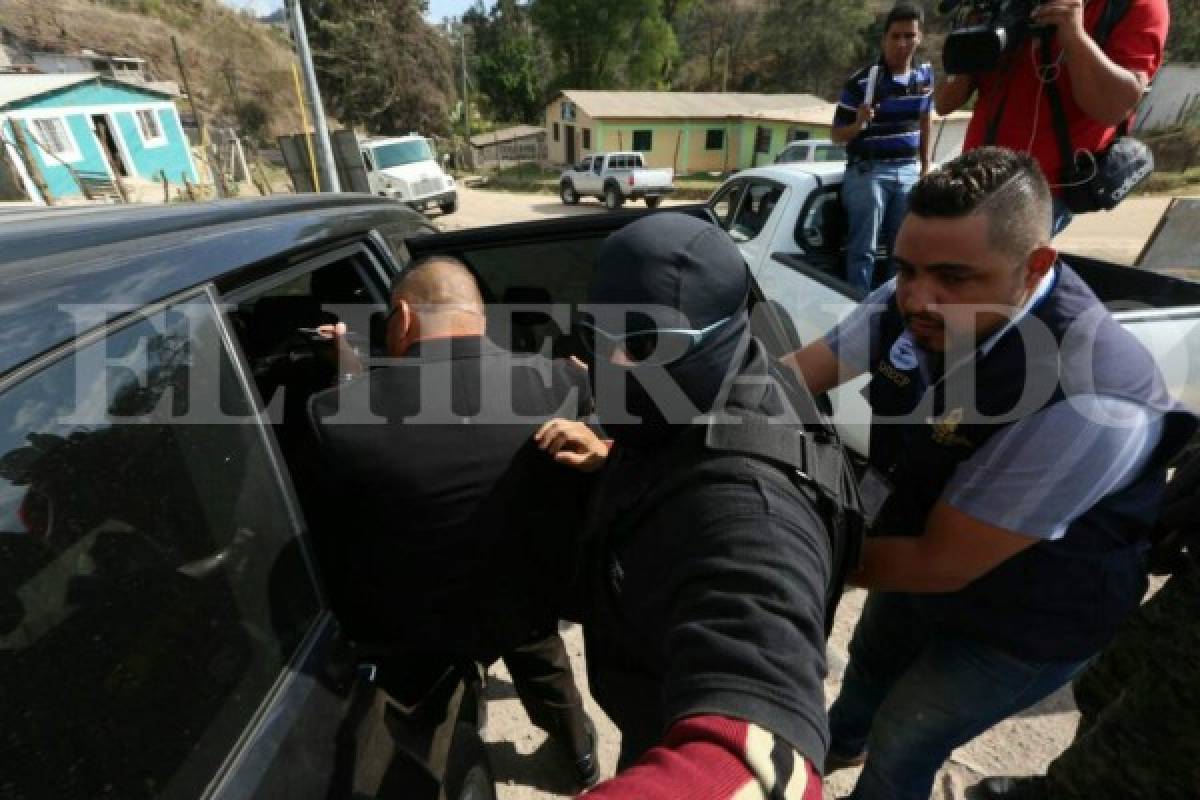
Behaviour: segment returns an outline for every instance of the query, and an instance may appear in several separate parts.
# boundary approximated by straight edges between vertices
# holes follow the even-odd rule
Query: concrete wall
[[[1163,67],[1155,78],[1151,91],[1140,105],[1133,127],[1137,131],[1151,131],[1173,126],[1200,115],[1200,64],[1170,64]]]

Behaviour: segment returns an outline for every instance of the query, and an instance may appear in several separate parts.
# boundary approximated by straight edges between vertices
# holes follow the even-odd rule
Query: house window
[[[81,160],[82,156],[78,147],[63,118],[56,117],[30,120],[33,134],[38,144],[44,152],[50,156],[48,163],[73,162]]]
[[[810,139],[810,133],[807,129],[801,128],[790,128],[788,134],[788,142]]]
[[[725,131],[722,129],[708,129],[706,133],[705,146],[705,150],[722,150],[724,147],[724,141]]]
[[[653,148],[653,131],[649,130],[634,130],[632,133],[632,150],[640,152],[650,152]]]
[[[157,110],[144,109],[136,111],[137,127],[143,142],[147,147],[165,145],[166,139]]]
[[[756,128],[755,147],[755,153],[762,154],[769,153],[771,147],[772,133],[771,128],[760,126]]]
[[[557,142],[560,141],[560,133],[559,124],[556,122],[552,124],[552,133],[553,141]]]
[[[582,131],[582,145],[583,149],[591,149],[591,134],[590,129],[584,128]]]

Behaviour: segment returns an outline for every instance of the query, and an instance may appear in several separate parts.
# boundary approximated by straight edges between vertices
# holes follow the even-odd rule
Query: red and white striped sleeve
[[[812,764],[776,735],[752,723],[717,715],[700,715],[684,719],[672,725],[661,744],[648,751],[636,764],[580,796],[586,800],[822,800],[821,777]]]

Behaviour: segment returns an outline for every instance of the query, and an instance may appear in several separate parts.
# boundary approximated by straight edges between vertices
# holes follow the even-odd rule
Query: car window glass
[[[580,350],[570,331],[570,314],[576,304],[585,303],[595,257],[603,241],[602,237],[477,249],[461,253],[462,257],[476,274],[488,306],[488,336],[499,345],[520,352],[540,352],[548,346],[553,356],[580,355]],[[549,307],[544,314],[538,307],[564,303],[557,319],[552,318]],[[506,304],[510,310],[501,310]]]
[[[738,242],[749,241],[757,237],[765,225],[783,192],[783,188],[774,184],[755,183],[750,184],[729,229],[732,237]]]
[[[838,161],[845,160],[846,156],[845,148],[837,145],[826,145],[816,147],[815,152],[815,161]]]
[[[796,242],[806,253],[813,254],[836,255],[844,243],[846,226],[845,213],[840,201],[840,194],[835,191],[823,191],[813,196],[802,211],[797,222],[794,237]]]
[[[204,297],[155,314],[59,360],[0,392],[0,552],[0,707],[5,708],[5,733],[0,739],[5,797],[89,797],[200,796],[252,719],[319,612],[319,603],[264,439],[219,333],[216,311]]]
[[[600,175],[603,169],[603,158],[596,158],[594,161],[594,167],[593,167],[595,174]]]
[[[744,182],[738,181],[722,189],[710,203],[712,209],[719,222],[720,226],[728,230],[730,221],[741,197],[741,193],[745,186]]]
[[[591,166],[592,158],[590,157],[586,157],[577,165],[576,169],[577,171],[586,172],[590,170]]]

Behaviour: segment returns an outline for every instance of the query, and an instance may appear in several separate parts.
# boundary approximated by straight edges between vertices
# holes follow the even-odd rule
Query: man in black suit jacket
[[[313,396],[309,410],[334,484],[342,494],[335,511],[345,538],[334,547],[340,574],[332,589],[334,606],[351,636],[417,653],[484,660],[502,654],[527,714],[571,755],[579,782],[590,786],[598,777],[593,729],[585,714],[562,641],[556,632],[557,580],[568,560],[569,532],[586,487],[581,476],[542,457],[530,437],[544,421],[556,416],[576,416],[590,395],[586,375],[566,363],[508,353],[487,339],[484,306],[475,278],[460,261],[438,255],[412,267],[401,276],[393,290],[386,328],[391,364],[346,380],[342,385]]]

